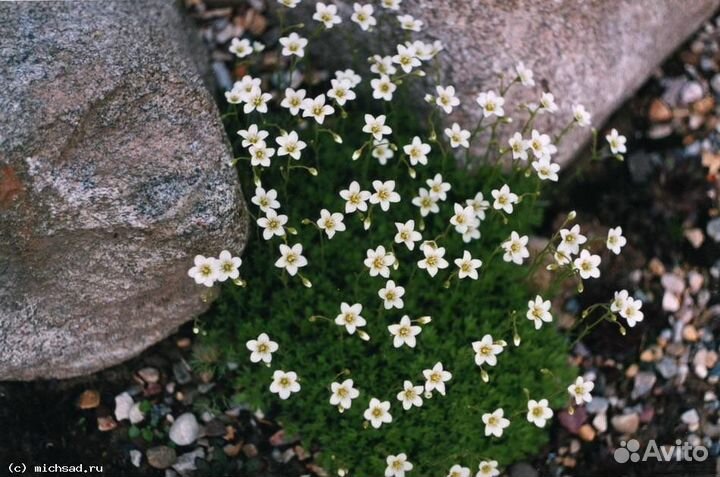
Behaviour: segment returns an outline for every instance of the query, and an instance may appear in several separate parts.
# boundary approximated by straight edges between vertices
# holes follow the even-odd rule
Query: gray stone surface
[[[232,158],[214,102],[201,80],[186,26],[174,2],[167,0],[118,0],[75,2],[0,2],[0,247],[0,380],[68,377],[98,370],[125,360],[171,333],[178,325],[205,310],[208,290],[195,284],[185,275],[195,253],[216,254],[226,248],[239,254],[245,241],[247,218],[236,174],[225,164]]]
[[[573,102],[583,103],[593,115],[593,125],[600,126],[619,105],[639,88],[656,66],[702,24],[720,5],[720,0],[450,0],[402,0],[400,13],[408,13],[425,22],[423,33],[412,37],[442,41],[446,49],[443,55],[442,82],[457,88],[462,104],[448,119],[472,129],[480,115],[475,99],[478,92],[499,87],[497,72],[510,72],[519,60],[535,72],[536,87],[532,89],[515,88],[505,104],[511,106],[522,101],[537,101],[543,90],[554,93],[561,109],[554,116],[546,115],[538,123],[540,130],[558,132],[569,122]],[[590,137],[589,129],[574,131],[567,135],[555,159],[566,164]],[[331,43],[332,53],[329,58],[336,57],[345,42],[339,37]],[[384,49],[386,55],[392,45],[377,46],[372,35],[365,38],[370,49]],[[342,0],[344,19],[352,10],[352,1]],[[344,26],[359,31],[356,25],[346,21]],[[505,108],[512,115],[513,107]]]

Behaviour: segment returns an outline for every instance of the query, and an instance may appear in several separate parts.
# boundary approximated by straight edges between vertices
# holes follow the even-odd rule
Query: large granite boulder
[[[195,284],[186,274],[195,253],[216,254],[226,248],[238,254],[245,242],[247,215],[235,172],[226,165],[232,156],[214,103],[191,56],[188,30],[174,2],[167,0],[114,0],[93,2],[0,2],[0,281],[0,380],[71,377],[110,366],[137,354],[207,308],[208,290]]]
[[[423,32],[412,37],[441,40],[444,45],[442,79],[444,85],[455,85],[463,104],[448,119],[471,129],[477,122],[480,112],[475,99],[480,90],[499,88],[498,72],[511,72],[515,64],[520,61],[535,71],[536,87],[531,90],[516,88],[509,94],[506,111],[513,115],[512,105],[522,101],[537,101],[544,90],[553,93],[562,108],[553,116],[546,115],[537,123],[543,130],[558,132],[570,121],[572,103],[582,103],[593,114],[593,125],[600,126],[618,106],[641,86],[655,67],[693,32],[720,6],[719,0],[403,0],[397,13],[375,7],[378,14],[409,14],[424,22]],[[564,164],[575,155],[590,136],[589,129],[571,131],[555,159]],[[378,43],[375,35],[365,35],[365,53],[390,52],[392,45]],[[337,54],[347,44],[339,34],[335,41],[325,43],[327,51],[319,51],[329,59],[343,57]],[[360,29],[349,21],[353,0],[338,0],[345,21],[342,27],[357,33]],[[307,23],[315,23],[309,18],[316,2],[303,2],[304,7],[297,9]],[[398,25],[393,18],[383,24]]]

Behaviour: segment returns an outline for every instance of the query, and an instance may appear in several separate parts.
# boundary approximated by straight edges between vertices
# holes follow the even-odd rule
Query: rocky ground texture
[[[557,219],[576,209],[584,230],[598,229],[600,223],[621,225],[629,242],[627,250],[580,296],[570,289],[555,302],[560,327],[571,328],[582,306],[609,298],[615,290],[626,288],[644,300],[645,320],[622,339],[614,326],[601,326],[575,346],[572,357],[586,375],[595,379],[594,401],[572,413],[562,409],[553,424],[551,443],[535,458],[506,469],[509,476],[712,475],[719,473],[720,433],[718,389],[720,378],[720,212],[718,208],[720,173],[720,28],[714,20],[667,62],[610,123],[630,139],[626,162],[580,163],[565,172],[550,202],[547,231],[557,226]],[[197,329],[190,323],[172,337],[130,362],[88,377],[74,380],[0,385],[0,423],[14,435],[0,434],[0,460],[21,460],[28,463],[106,464],[117,475],[214,476],[218,475],[279,476],[324,475],[324,471],[313,465],[312,452],[284,434],[280,426],[256,411],[233,405],[221,396],[232,396],[221,376],[202,371],[204,360],[212,361],[212,352],[195,344]],[[240,8],[214,8],[212,1],[188,0],[189,11],[198,21],[211,51],[215,80],[221,87],[244,73],[226,52],[231,38],[249,30],[254,38],[271,44],[273,32],[259,2],[253,1]],[[631,439],[672,445],[678,439],[709,448],[710,457],[705,462],[672,464],[634,463],[617,464],[612,454]],[[274,51],[263,53],[268,66],[280,60]],[[322,79],[324,71],[310,73]]]

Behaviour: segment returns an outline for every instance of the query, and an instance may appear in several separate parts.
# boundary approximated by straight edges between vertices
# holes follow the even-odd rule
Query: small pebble
[[[98,391],[94,390],[86,390],[79,396],[77,404],[80,409],[85,410],[93,409],[99,406],[100,402],[100,395]]]
[[[592,424],[598,432],[602,433],[607,430],[608,423],[606,414],[598,414],[593,418]]]
[[[200,432],[200,426],[196,418],[192,413],[184,413],[176,418],[169,431],[169,437],[174,443],[180,446],[184,446],[192,444],[198,437]]]
[[[130,459],[132,464],[136,467],[140,467],[142,459],[142,454],[139,450],[133,449],[129,451],[129,453]]]
[[[626,414],[613,416],[611,420],[612,427],[618,432],[622,434],[634,434],[638,429],[640,422],[638,413],[632,413],[630,414]]]
[[[160,376],[160,372],[156,368],[150,367],[146,367],[141,369],[137,373],[138,377],[145,383],[158,383]]]
[[[146,452],[146,457],[149,465],[154,468],[159,469],[166,469],[170,467],[175,463],[177,458],[175,450],[167,446],[158,446],[150,448]]]
[[[134,404],[134,400],[127,392],[123,392],[115,397],[115,417],[117,421],[121,421],[125,419],[129,419],[130,411]]]
[[[101,432],[105,432],[113,430],[117,427],[117,422],[110,416],[102,416],[97,418],[97,422],[98,428]]]
[[[588,424],[584,424],[579,430],[578,434],[581,439],[587,442],[593,441],[596,434],[595,430],[592,426]],[[578,444],[578,451],[580,446]]]

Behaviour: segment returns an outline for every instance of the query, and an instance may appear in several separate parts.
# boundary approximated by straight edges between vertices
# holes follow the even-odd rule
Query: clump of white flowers
[[[389,51],[369,57],[368,78],[351,69],[336,72],[322,90],[290,81],[275,93],[261,79],[246,75],[225,94],[233,116],[243,123],[236,136],[245,153],[233,160],[232,166],[246,160],[255,188],[250,200],[258,234],[275,254],[273,266],[285,286],[313,286],[310,278],[340,264],[326,262],[322,247],[340,242],[349,234],[365,233],[361,259],[352,253],[356,285],[360,279],[371,280],[375,302],[359,300],[356,290],[343,290],[349,298],[309,317],[314,327],[327,325],[338,338],[377,352],[378,341],[392,346],[391,353],[414,354],[433,333],[432,320],[423,309],[405,309],[425,292],[412,283],[416,275],[454,289],[447,294],[426,294],[424,300],[449,300],[470,282],[481,281],[489,267],[524,269],[530,278],[542,267],[553,273],[552,285],[572,281],[581,293],[585,282],[601,276],[604,261],[620,253],[627,241],[620,226],[610,228],[605,238],[587,237],[572,211],[544,246],[534,246],[522,226],[510,221],[534,204],[543,182],[558,182],[560,167],[553,159],[564,135],[571,129],[590,127],[591,115],[582,104],[565,105],[552,92],[538,91],[536,102],[512,107],[505,102],[512,87],[535,88],[532,70],[519,62],[496,89],[474,92],[472,104],[463,104],[464,96],[447,83],[430,84],[427,95],[430,134],[402,136],[393,117],[393,104],[401,86],[414,79],[427,78],[443,45],[411,39],[423,26],[423,21],[399,12],[402,0],[383,0],[377,9],[370,3],[354,3],[349,18],[343,18],[335,4],[317,2],[312,16],[314,33],[302,33],[303,24],[282,29],[278,48],[293,70],[304,61],[316,35],[348,21],[354,35],[372,31],[389,18],[395,28],[403,30],[405,41],[392,45]],[[322,386],[330,395],[322,399],[349,419],[356,400],[364,411],[355,424],[377,434],[394,425],[393,415],[424,412],[427,400],[451,400],[454,382],[478,377],[453,375],[433,349],[423,348],[424,369],[396,377],[394,386],[374,389],[374,381],[353,377],[351,365],[339,375],[329,375],[320,383],[303,382],[303,386]],[[525,315],[528,334],[553,324],[552,302],[541,294],[528,294],[527,308],[506,311],[510,328],[468,337],[461,356],[480,374],[478,385],[491,385],[489,371],[512,352],[504,338],[511,337],[516,348],[522,344],[517,317]],[[292,201],[307,198],[287,196],[290,181],[312,181],[323,172],[319,159],[320,137],[330,137],[337,145],[360,137],[362,142],[351,157],[335,156],[332,151],[321,151],[333,161],[364,164],[377,160],[384,172],[346,177],[332,189],[332,199],[304,218],[292,216]],[[525,409],[479,408],[467,417],[482,425],[486,437],[493,440],[513,431],[509,417],[525,415],[531,426],[544,427],[554,415],[547,397],[527,398]],[[592,305],[581,313],[580,324],[591,315],[597,319],[583,330],[580,337],[602,321],[616,322],[624,335],[623,319],[629,328],[643,320],[642,302],[622,289],[607,303]],[[445,162],[463,158],[469,167],[481,140],[486,141],[485,164],[495,165],[493,175],[468,195],[458,193],[446,174]],[[238,273],[242,260],[223,250],[217,258],[197,255],[187,275],[206,288],[227,280],[245,286]],[[279,344],[257,330],[246,343],[250,361],[271,367],[293,343]],[[268,389],[280,399],[292,401],[294,393],[304,393],[297,373],[275,368]],[[404,477],[423,456],[409,456],[398,449],[384,457],[386,477]],[[567,388],[573,406],[590,402],[593,383],[580,377]],[[568,113],[567,126],[556,136],[534,124],[537,116]],[[259,49],[247,39],[233,38],[229,51],[243,60]],[[352,109],[361,85],[368,87],[376,106],[372,112]],[[626,138],[613,129],[605,138],[611,155],[620,156],[626,152]],[[491,254],[481,238],[490,219],[503,226],[503,240],[492,239]],[[497,461],[478,459],[477,477],[494,477],[500,474]],[[512,167],[512,175],[532,179],[535,190],[521,189],[499,166],[506,159]],[[458,107],[475,114],[475,125],[443,121]],[[458,462],[450,468],[450,477],[469,477],[471,469]],[[350,115],[361,118],[361,126],[350,132],[341,123]],[[517,127],[508,115],[517,110],[528,116]],[[447,244],[462,239],[462,254],[457,254]],[[295,8],[301,0],[277,0],[285,8]],[[382,323],[383,334],[369,334],[372,323]],[[267,113],[282,110],[283,122],[274,121]],[[404,203],[411,204],[412,214],[398,213]],[[445,316],[438,319],[463,321],[464,317]],[[314,260],[314,249],[320,249],[322,259]],[[400,192],[409,184],[413,195]],[[446,229],[431,230],[439,222]]]

